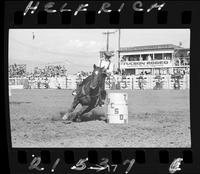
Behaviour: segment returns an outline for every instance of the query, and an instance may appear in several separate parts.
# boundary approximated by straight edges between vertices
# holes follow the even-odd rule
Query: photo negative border
[[[34,14],[30,14],[30,10],[24,17],[23,12],[30,1],[5,1],[4,8],[4,75],[4,94],[5,112],[2,123],[6,131],[5,143],[8,149],[9,169],[11,174],[58,173],[89,173],[96,173],[98,170],[80,169],[86,164],[100,164],[106,168],[106,160],[102,163],[102,158],[109,159],[110,172],[106,169],[97,173],[174,173],[200,173],[200,140],[199,142],[200,122],[199,106],[200,92],[199,93],[200,85],[199,51],[200,35],[200,25],[199,21],[200,11],[200,2],[196,1],[105,1],[54,1],[58,10],[61,5],[66,2],[72,10],[71,12],[55,13],[48,13],[44,11],[44,5],[51,1],[40,1],[40,5]],[[8,29],[35,28],[54,28],[58,29],[79,28],[154,28],[187,28],[191,29],[190,47],[191,51],[191,61],[190,99],[191,136],[191,148],[100,148],[12,148],[11,143],[9,112],[8,81]],[[103,4],[109,2],[113,11],[109,13],[102,12],[101,14],[96,14]],[[84,4],[89,3],[88,11],[80,12],[74,17],[75,10],[82,3]],[[148,12],[147,9],[157,2],[159,4],[165,3],[161,9],[155,8]],[[126,6],[120,13],[117,10],[123,2]],[[69,168],[75,165],[81,170],[74,170]],[[141,2],[136,5],[137,11],[133,7],[134,2]],[[180,158],[181,160],[175,164],[172,160]],[[85,159],[86,163],[82,160],[77,166],[77,163],[80,159]],[[180,166],[181,171],[177,171]],[[50,169],[55,168],[54,172]],[[118,165],[116,169],[114,165]],[[144,10],[137,10],[142,8]]]

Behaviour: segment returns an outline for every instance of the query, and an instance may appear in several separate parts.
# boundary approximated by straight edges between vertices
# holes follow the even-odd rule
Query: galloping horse
[[[101,106],[102,102],[102,98],[104,101],[106,97],[106,92],[104,89],[105,79],[107,75],[106,72],[106,70],[107,69],[98,67],[94,64],[93,66],[93,70],[92,74],[85,79],[83,81],[78,87],[77,89],[77,93],[74,98],[72,105],[68,111],[63,117],[64,120],[67,120],[72,121],[80,119],[80,118],[83,114],[87,113],[99,105]],[[81,104],[82,106],[81,110],[76,113],[77,114],[72,114],[73,110],[74,111],[78,104]]]

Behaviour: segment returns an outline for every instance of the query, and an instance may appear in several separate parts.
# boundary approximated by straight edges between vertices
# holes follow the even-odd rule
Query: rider
[[[104,56],[105,58],[100,61],[100,67],[103,68],[104,66],[105,70],[105,72],[106,74],[108,69],[109,70],[111,62],[111,60],[110,60],[113,55],[112,52],[106,51],[105,53],[104,51]],[[100,92],[99,103],[98,101],[99,106],[102,106],[104,103],[105,98],[106,98],[105,83],[101,83],[103,84],[100,84]]]

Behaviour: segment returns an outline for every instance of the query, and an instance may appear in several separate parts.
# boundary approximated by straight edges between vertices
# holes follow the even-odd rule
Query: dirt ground
[[[12,95],[10,98],[10,110],[11,130],[12,146],[15,147],[166,147],[191,147],[189,100],[189,90],[132,90],[120,91],[128,93],[128,101],[129,115],[127,124],[109,124],[104,121],[98,120],[94,120],[105,114],[106,107],[94,109],[92,120],[85,120],[82,122],[76,122],[69,124],[62,120],[60,114],[62,112],[66,112],[72,102],[73,98],[70,90],[40,89],[31,89],[17,90],[12,90]],[[107,91],[110,92],[118,92],[116,91]]]

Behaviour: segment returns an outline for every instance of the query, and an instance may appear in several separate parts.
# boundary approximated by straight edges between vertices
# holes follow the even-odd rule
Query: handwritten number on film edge
[[[109,159],[105,158],[100,159],[103,161],[99,164],[96,164],[96,167],[90,166],[92,167],[90,167],[87,169],[96,170],[96,172],[98,172],[102,170],[106,170],[104,169],[108,168],[108,172],[110,172],[110,166],[108,164]]]
[[[51,170],[51,172],[54,172],[56,167],[60,161],[60,159],[58,158],[53,165],[53,166]]]
[[[100,164],[96,164],[96,167],[88,167],[87,169],[96,170],[96,172],[98,172],[102,170],[108,169],[108,172],[110,172],[110,165],[108,163],[109,161],[109,159],[105,158],[101,158],[102,162]],[[30,170],[31,170],[35,169],[39,171],[43,171],[45,169],[38,166],[41,162],[41,157],[35,157],[33,154],[34,159],[31,162],[28,168]],[[71,167],[70,169],[73,170],[81,171],[87,168],[86,167],[86,166],[85,162],[88,161],[88,158],[84,158],[86,159],[80,159],[76,165]],[[132,167],[135,161],[135,159],[131,159],[133,160],[125,160],[123,164],[124,165],[128,164],[129,162],[129,165],[125,172],[125,174],[128,174]],[[58,158],[53,165],[51,172],[54,172],[56,167],[60,161],[60,159]],[[116,164],[112,164],[111,166],[114,167],[113,170],[113,172],[115,172],[118,166]]]
[[[45,168],[40,168],[39,165],[41,162],[41,157],[34,157],[34,158],[31,162],[28,168],[30,170],[35,169],[39,171],[43,171],[44,169]]]
[[[118,166],[115,164],[108,165],[109,159],[107,158],[102,158],[100,163],[95,165],[95,167],[93,166],[89,167],[86,169],[94,170],[97,172],[107,169],[108,169],[108,172],[110,172],[110,166],[113,167],[113,171],[111,172],[115,172]],[[44,171],[44,167],[39,167],[39,166],[41,162],[41,157],[35,157],[35,155],[32,155],[33,159],[30,163],[30,164],[28,168],[29,170],[33,170],[34,169],[38,171]],[[173,174],[177,171],[181,171],[180,165],[183,160],[183,158],[178,158],[174,159],[169,168],[169,173]],[[85,169],[87,167],[85,162],[89,161],[88,160],[88,158],[84,158],[86,159],[80,159],[75,166],[73,166],[69,169],[74,170],[81,171]],[[128,174],[132,168],[135,162],[135,159],[129,160],[128,159],[123,162],[123,165],[129,164],[125,172],[125,174]],[[54,172],[55,170],[55,169],[60,161],[60,158],[57,158],[57,159],[54,163],[52,167],[51,172]]]
[[[181,170],[180,166],[182,161],[183,161],[183,158],[178,158],[174,159],[174,160],[171,164],[169,168],[169,172],[172,174],[176,172],[177,171],[181,171]]]
[[[125,160],[123,164],[123,165],[127,165],[125,164],[129,163],[129,165],[125,172],[125,174],[129,174],[128,173],[131,169],[134,163],[135,163],[135,159],[131,159],[133,160]]]
[[[72,170],[80,170],[78,171],[83,170],[87,167],[86,166],[85,162],[88,161],[88,158],[84,158],[86,159],[80,159],[76,165],[71,167]]]
[[[110,171],[110,166],[108,165],[109,159],[105,158],[102,158],[102,163],[101,161],[100,166],[104,167],[105,169],[108,168],[109,173]]]

